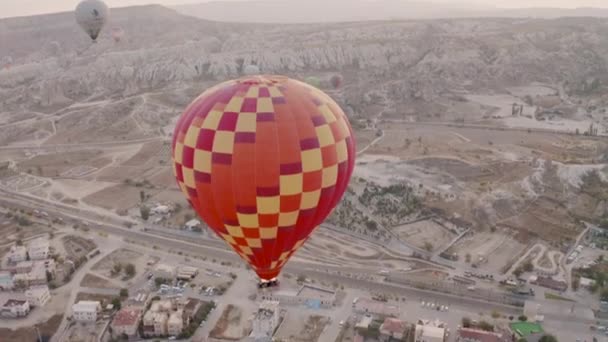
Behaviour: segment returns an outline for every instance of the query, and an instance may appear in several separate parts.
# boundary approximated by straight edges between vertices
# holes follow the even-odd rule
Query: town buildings
[[[101,307],[100,302],[96,301],[80,301],[72,306],[73,318],[75,321],[82,322],[95,322],[97,319],[97,314],[101,311]]]
[[[28,315],[30,311],[30,306],[28,300],[22,300],[8,299],[0,309],[0,317],[7,318],[17,318],[24,317]]]
[[[142,310],[138,308],[127,307],[123,308],[116,313],[112,321],[111,325],[113,332],[114,336],[119,336],[124,334],[130,337],[136,336],[139,324],[141,322],[142,314]]]
[[[37,286],[33,286],[28,289],[25,293],[26,298],[30,305],[34,307],[42,307],[51,300],[51,295],[48,286],[44,285]]]

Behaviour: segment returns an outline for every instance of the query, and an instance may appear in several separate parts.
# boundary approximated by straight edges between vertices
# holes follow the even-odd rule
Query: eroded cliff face
[[[429,102],[448,91],[490,89],[534,82],[561,83],[568,81],[576,84],[584,76],[604,77],[607,73],[608,39],[608,21],[592,19],[528,20],[506,19],[478,19],[358,23],[323,25],[253,25],[248,29],[240,25],[215,23],[184,17],[172,11],[153,6],[121,10],[118,17],[125,21],[130,11],[139,11],[135,18],[123,23],[127,25],[125,42],[115,44],[106,34],[97,45],[89,46],[62,17],[46,19],[60,37],[53,37],[52,46],[61,46],[62,50],[48,48],[36,49],[20,41],[40,35],[25,23],[4,25],[3,40],[14,43],[14,66],[0,73],[0,102],[9,108],[16,106],[53,106],[71,101],[78,102],[88,98],[118,95],[129,96],[144,92],[183,87],[193,83],[213,82],[239,76],[244,65],[255,63],[266,73],[280,73],[298,77],[314,74],[326,82],[334,71],[344,73],[348,94],[342,95],[347,102],[353,102],[370,91],[380,89],[392,100],[400,102],[411,100]],[[165,31],[159,34],[158,28],[146,24],[155,18],[164,23]],[[27,92],[27,97],[16,95]]]

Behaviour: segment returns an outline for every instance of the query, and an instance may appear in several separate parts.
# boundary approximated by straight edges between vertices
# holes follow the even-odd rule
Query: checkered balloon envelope
[[[354,167],[355,155],[355,143],[352,129],[344,112],[327,94],[311,85],[282,76],[257,75],[225,82],[208,89],[190,104],[177,122],[172,143],[174,173],[179,187],[199,216],[249,264],[263,281],[276,278],[287,261],[338,204],[346,189]]]

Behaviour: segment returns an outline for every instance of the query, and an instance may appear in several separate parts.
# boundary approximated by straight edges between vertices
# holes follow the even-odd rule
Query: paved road
[[[69,299],[65,301],[65,311],[63,319],[56,332],[51,338],[50,342],[63,342],[68,329],[68,322],[67,318],[72,314],[72,305],[75,301],[77,294],[82,290],[87,293],[88,291],[80,288],[80,284],[85,275],[89,272],[90,268],[112,251],[110,250],[104,250],[98,255],[91,259],[82,267],[74,273],[69,284],[63,285],[67,288],[71,288]],[[91,293],[96,293],[96,289],[89,292]]]
[[[519,309],[504,305],[476,300],[469,298],[407,287],[401,285],[384,283],[371,276],[376,272],[368,268],[335,266],[329,265],[318,266],[304,261],[296,257],[285,266],[285,271],[314,277],[327,279],[330,283],[334,281],[343,284],[378,291],[385,291],[391,293],[396,293],[402,296],[432,296],[463,305],[472,305],[489,311],[496,309],[513,311],[519,311]],[[149,233],[106,224],[91,225],[91,229],[121,236],[134,241],[143,242],[151,246],[156,245],[176,251],[181,251],[187,254],[204,255],[210,258],[216,258],[238,263],[243,261],[222,242],[217,240],[200,239],[193,242],[182,236],[176,236],[172,238],[150,234]],[[66,219],[95,222],[72,215],[61,213]],[[566,315],[562,320],[569,321],[573,318]],[[346,274],[351,273],[355,277]]]

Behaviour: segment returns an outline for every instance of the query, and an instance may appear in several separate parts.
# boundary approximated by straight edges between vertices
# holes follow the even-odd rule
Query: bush
[[[480,323],[479,321],[478,327],[482,330],[492,332],[494,331],[494,326],[491,324],[485,321],[481,321]]]
[[[112,302],[111,302],[114,307],[114,309],[119,310],[121,309],[121,302],[120,298],[117,297],[113,299]]]
[[[126,265],[125,270],[126,274],[130,277],[133,277],[135,275],[136,271],[135,266],[132,264],[130,263]]]
[[[557,340],[555,336],[548,334],[543,336],[542,336],[539,341],[540,342],[557,342]]]
[[[466,328],[470,328],[472,326],[472,322],[470,318],[466,317],[463,317],[462,320],[462,327]]]
[[[528,320],[527,316],[523,315],[520,315],[518,318],[518,320],[522,322],[526,322]]]
[[[128,289],[124,288],[123,287],[120,291],[120,297],[125,298],[129,296]]]

